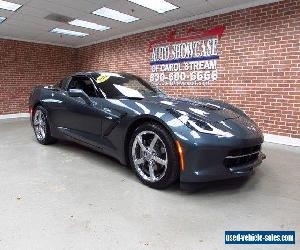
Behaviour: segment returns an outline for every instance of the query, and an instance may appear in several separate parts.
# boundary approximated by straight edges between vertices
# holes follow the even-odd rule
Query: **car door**
[[[66,89],[63,99],[63,109],[60,116],[58,123],[59,123],[59,129],[65,134],[75,139],[97,146],[101,146],[102,128],[102,123],[105,113],[98,104],[98,101],[101,97],[98,92],[93,83],[88,77],[84,76],[73,76]],[[92,105],[87,104],[83,98],[79,97],[71,97],[67,91],[71,89],[79,89],[85,92],[89,97],[92,101]]]

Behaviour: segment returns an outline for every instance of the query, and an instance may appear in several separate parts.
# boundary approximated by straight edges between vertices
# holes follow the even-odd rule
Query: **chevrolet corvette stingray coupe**
[[[153,188],[160,189],[166,188],[179,179],[180,183],[184,185],[250,175],[266,156],[260,151],[263,140],[262,133],[255,123],[242,111],[236,107],[221,101],[201,98],[195,100],[168,96],[157,88],[139,77],[124,73],[94,72],[87,72],[71,75],[54,85],[35,87],[30,97],[29,104],[31,116],[31,121],[37,141],[44,145],[53,143],[58,139],[64,139],[76,142],[113,157],[117,159],[121,164],[130,165],[141,182]]]

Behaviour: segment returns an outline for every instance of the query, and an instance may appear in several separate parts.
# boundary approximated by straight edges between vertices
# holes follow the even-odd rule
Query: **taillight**
[[[33,113],[32,115],[33,110],[30,106],[29,108],[29,112],[31,120],[33,115]]]

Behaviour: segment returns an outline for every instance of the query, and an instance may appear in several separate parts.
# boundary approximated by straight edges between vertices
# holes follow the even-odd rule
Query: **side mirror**
[[[90,98],[83,90],[79,89],[69,89],[68,92],[69,96],[72,97],[81,97],[89,106],[93,106],[91,105],[93,104],[91,99]]]

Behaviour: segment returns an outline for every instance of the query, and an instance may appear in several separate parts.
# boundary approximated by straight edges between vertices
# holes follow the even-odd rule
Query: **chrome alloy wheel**
[[[46,135],[46,120],[45,116],[41,110],[39,109],[37,109],[34,116],[33,123],[35,134],[38,140],[41,141],[45,139]]]
[[[140,176],[145,180],[151,182],[156,182],[163,178],[166,172],[168,164],[168,159],[166,147],[164,143],[160,137],[156,133],[152,131],[143,131],[136,135],[133,143],[132,150],[132,157],[134,164],[134,166]]]

